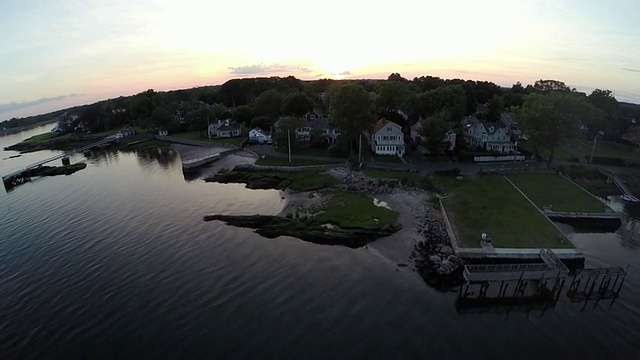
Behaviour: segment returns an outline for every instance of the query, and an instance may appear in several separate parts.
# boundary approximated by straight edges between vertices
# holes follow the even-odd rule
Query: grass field
[[[486,232],[493,241],[494,247],[511,248],[539,248],[543,247],[558,248],[572,248],[571,243],[566,240],[562,243],[563,235],[502,176],[482,176],[473,178],[468,177],[460,182],[450,177],[433,177],[433,182],[446,190],[449,195],[442,200],[459,243],[463,247],[479,247],[482,232]]]
[[[334,157],[337,159],[342,159],[346,160],[346,157],[330,155],[328,151],[328,147],[306,147],[304,148],[292,148],[291,151],[292,155],[316,156],[319,157]],[[284,154],[288,154],[288,148],[285,146],[278,147],[274,147],[274,151],[276,151]]]
[[[399,214],[395,211],[374,205],[372,198],[366,195],[358,193],[354,193],[343,190],[331,191],[331,198],[322,209],[323,212],[313,217],[312,221],[319,224],[330,223],[338,226],[342,228],[356,228],[375,229],[386,226],[396,226]]]
[[[179,133],[171,134],[169,135],[185,139],[201,141],[206,142],[228,144],[238,146],[240,146],[242,142],[246,140],[248,135],[248,129],[243,129],[241,135],[237,137],[225,138],[213,138],[210,140],[206,137],[202,137],[203,131],[194,131]]]
[[[621,158],[629,160],[640,158],[640,149],[631,146],[603,140],[598,140],[595,147],[594,156]],[[590,156],[593,148],[593,143],[584,139],[574,139],[563,144],[556,149],[555,158],[563,160],[567,160],[570,158],[576,158],[585,159]],[[521,141],[518,146],[528,151],[532,151],[533,145],[530,141]],[[539,151],[542,156],[549,156],[549,150],[539,147]]]
[[[565,212],[573,212],[596,213],[611,211],[607,206],[571,182],[561,176],[550,174],[529,174],[525,175],[511,175],[507,177],[521,190],[541,209],[545,206],[550,205],[554,211]]]

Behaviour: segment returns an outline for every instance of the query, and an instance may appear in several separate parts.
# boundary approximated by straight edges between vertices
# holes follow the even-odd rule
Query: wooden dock
[[[116,136],[108,136],[103,139],[72,151],[63,153],[31,164],[23,168],[14,171],[1,177],[5,186],[19,180],[23,173],[39,168],[45,164],[61,159],[62,159],[63,164],[68,164],[69,158],[78,153],[82,153],[87,150],[108,145],[116,140]]]

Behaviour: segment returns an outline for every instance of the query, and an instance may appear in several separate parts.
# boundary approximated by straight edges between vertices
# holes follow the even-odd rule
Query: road
[[[403,170],[414,170],[425,174],[457,168],[461,169],[461,174],[466,175],[475,175],[481,170],[503,170],[515,168],[541,168],[547,165],[543,162],[512,162],[490,163],[479,164],[471,163],[463,163],[444,160],[439,162],[430,161],[417,154],[409,154],[407,158],[409,162],[407,164],[401,163],[397,163],[366,161],[364,166]],[[272,145],[251,145],[245,148],[261,155],[283,158],[288,158],[288,154],[275,151]],[[328,162],[342,162],[344,159],[330,157],[324,157],[292,154],[292,158],[303,160],[312,160]]]

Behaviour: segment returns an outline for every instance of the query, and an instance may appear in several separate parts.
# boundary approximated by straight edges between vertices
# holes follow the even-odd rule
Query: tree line
[[[172,132],[189,131],[205,131],[208,122],[220,119],[232,118],[252,128],[258,126],[268,131],[277,120],[287,116],[289,127],[299,126],[301,117],[307,112],[316,109],[330,115],[330,125],[341,130],[343,140],[338,144],[345,151],[355,150],[358,138],[363,131],[369,130],[377,119],[384,117],[401,125],[407,134],[411,125],[421,120],[424,133],[429,140],[427,146],[437,153],[443,135],[448,131],[462,132],[460,121],[463,116],[474,115],[484,121],[498,121],[503,110],[510,109],[521,127],[535,144],[550,151],[550,160],[557,146],[565,139],[576,135],[577,123],[583,123],[588,130],[584,136],[591,138],[602,131],[610,139],[620,138],[628,131],[633,119],[640,119],[640,106],[619,103],[610,90],[596,89],[588,95],[577,91],[556,80],[540,80],[526,86],[518,82],[509,88],[500,87],[492,82],[422,76],[409,80],[393,72],[384,80],[330,80],[301,81],[293,76],[237,79],[232,79],[221,85],[162,92],[151,89],[132,96],[107,100],[74,109],[80,123],[93,132],[115,129],[124,125],[132,125],[147,128],[166,128]],[[5,123],[13,127],[21,121],[13,120]],[[462,136],[458,136],[461,149],[465,146]]]

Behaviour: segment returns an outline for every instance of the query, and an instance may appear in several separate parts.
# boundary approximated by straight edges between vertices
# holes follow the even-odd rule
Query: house
[[[504,153],[513,153],[515,148],[514,144],[510,140],[510,135],[509,128],[499,122],[494,122],[482,121],[473,116],[463,118],[462,122],[463,133],[468,145],[490,151]]]
[[[134,135],[136,134],[135,130],[131,128],[122,128],[116,132],[115,137],[119,139],[127,136]]]
[[[395,155],[399,157],[403,157],[405,150],[404,137],[401,126],[384,118],[382,118],[375,123],[368,136],[372,151],[378,155]]]
[[[306,113],[304,117],[307,121],[295,130],[296,141],[301,142],[310,142],[314,131],[324,137],[327,143],[332,144],[336,143],[341,133],[339,129],[331,127],[329,124],[329,119],[323,116],[320,112],[314,111]],[[280,119],[273,125],[276,132],[280,130]]]
[[[419,145],[424,144],[428,138],[422,135],[422,123],[423,122],[419,121],[410,127],[410,135],[412,140],[414,144]],[[449,129],[445,134],[442,140],[442,149],[445,151],[453,151],[456,146],[457,135],[455,131]]]
[[[312,109],[314,110],[307,112],[303,117],[307,120],[305,121],[309,122],[313,121],[317,119],[324,118],[323,114],[318,110],[316,109]]]
[[[208,132],[211,137],[224,138],[240,136],[242,131],[242,124],[235,121],[231,119],[226,119],[224,120],[219,120],[209,125]]]
[[[252,143],[258,143],[262,144],[267,143],[271,141],[271,135],[267,134],[263,129],[257,127],[249,131],[249,142]]]
[[[157,132],[158,135],[161,136],[168,136],[169,133],[168,130],[164,129],[159,129]]]

